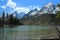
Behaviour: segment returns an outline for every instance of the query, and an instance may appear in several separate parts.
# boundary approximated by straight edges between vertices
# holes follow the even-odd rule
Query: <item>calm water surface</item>
[[[58,36],[57,37],[57,32],[55,26],[37,26],[31,25],[33,26],[25,25],[23,26],[17,26],[13,28],[8,27],[0,28],[0,40],[28,40],[33,39],[34,40],[35,39],[40,40],[42,38],[57,38]]]

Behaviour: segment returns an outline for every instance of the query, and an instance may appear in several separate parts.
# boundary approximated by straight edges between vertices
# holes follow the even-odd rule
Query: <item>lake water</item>
[[[8,27],[0,28],[0,40],[38,40],[46,38],[44,39],[48,38],[49,39],[55,38],[58,38],[58,35],[56,34],[58,34],[56,30],[56,27],[54,26],[43,26],[31,25],[32,26],[28,25],[25,25],[21,26],[17,26],[12,28]]]

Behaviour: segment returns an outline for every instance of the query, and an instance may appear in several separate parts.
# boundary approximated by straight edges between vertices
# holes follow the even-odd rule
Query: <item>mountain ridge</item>
[[[19,17],[24,18],[34,16],[42,14],[49,13],[55,14],[56,12],[55,11],[57,7],[51,2],[45,5],[39,10],[36,8],[31,10],[27,13],[21,12],[18,14],[16,11],[17,17]],[[22,17],[18,15],[20,15],[21,13]]]

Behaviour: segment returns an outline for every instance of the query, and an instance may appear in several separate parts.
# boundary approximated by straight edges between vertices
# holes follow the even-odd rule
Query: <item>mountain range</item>
[[[20,18],[25,18],[35,16],[36,17],[38,15],[47,13],[52,14],[54,14],[58,11],[56,6],[54,5],[52,4],[54,3],[49,2],[51,3],[49,3],[45,5],[39,10],[36,8],[32,10],[31,10],[27,13],[22,12],[18,13],[17,12],[16,10],[13,14],[15,16],[17,16],[15,17],[22,19]]]
[[[13,16],[15,16],[17,18],[21,18],[26,14],[23,12],[17,13],[17,12],[16,10],[13,14]]]

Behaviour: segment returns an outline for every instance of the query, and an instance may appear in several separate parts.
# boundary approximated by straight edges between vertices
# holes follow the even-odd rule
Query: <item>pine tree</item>
[[[13,15],[12,13],[9,17],[9,24],[12,25],[13,25]]]
[[[5,13],[3,11],[2,18],[2,25],[4,25],[5,21]]]
[[[8,26],[9,23],[8,14],[7,12],[6,17],[7,21],[6,23]]]

